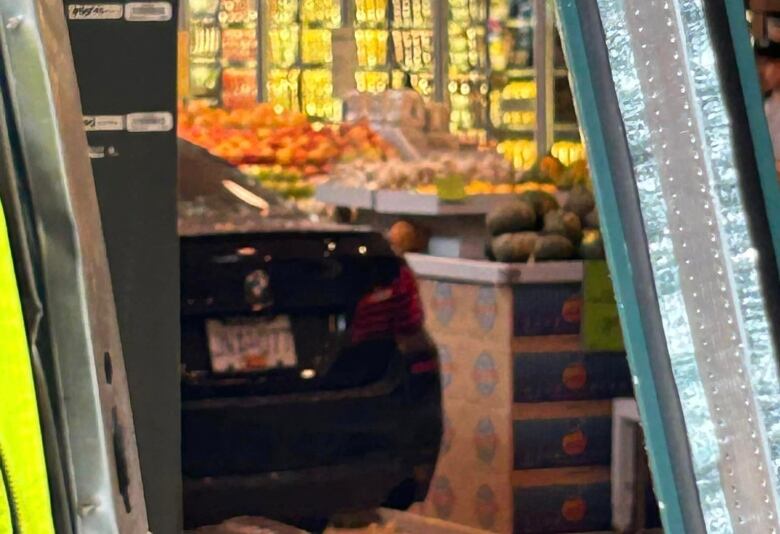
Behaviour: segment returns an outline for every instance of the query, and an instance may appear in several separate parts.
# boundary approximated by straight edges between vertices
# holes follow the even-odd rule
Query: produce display
[[[336,166],[332,174],[332,180],[342,186],[355,187],[364,187],[369,189],[414,190],[421,194],[436,194],[438,181],[445,178],[459,177],[463,179],[467,194],[513,193],[515,189],[515,173],[510,163],[494,152],[464,151],[433,153],[426,159],[417,161],[392,160],[383,162],[360,160],[351,163]]]
[[[533,184],[533,187],[513,197],[487,214],[486,223],[489,238],[486,248],[486,254],[490,260],[510,263],[532,261],[545,261],[575,259],[600,259],[604,257],[604,253],[595,201],[591,188],[586,161],[581,160],[566,167],[557,159],[547,155],[523,175],[523,184]],[[541,189],[544,185],[569,192],[562,206],[557,197],[548,190]]]
[[[312,124],[302,113],[282,111],[268,104],[257,104],[251,107],[230,110],[208,107],[198,103],[180,107],[178,133],[180,137],[205,148],[214,154],[236,165],[246,164],[277,165],[285,169],[293,168],[308,176],[327,172],[333,162],[354,160],[358,158],[368,161],[380,161],[395,157],[395,150],[364,122],[346,123],[337,126]]]

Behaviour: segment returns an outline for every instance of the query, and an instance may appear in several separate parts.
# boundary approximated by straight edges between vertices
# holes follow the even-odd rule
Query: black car
[[[381,235],[370,230],[313,222],[233,167],[193,145],[180,141],[179,227],[181,244],[182,434],[185,527],[190,528],[241,515],[259,515],[297,524],[325,519],[335,513],[364,510],[384,505],[403,509],[425,496],[438,454],[442,430],[440,384],[436,349],[424,329],[422,307],[414,276]]]

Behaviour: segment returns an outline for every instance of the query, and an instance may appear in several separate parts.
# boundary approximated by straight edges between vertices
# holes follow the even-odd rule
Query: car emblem
[[[269,292],[269,276],[264,270],[255,270],[246,276],[244,284],[245,297],[248,304],[250,304],[255,311],[266,307],[271,304],[271,298]]]

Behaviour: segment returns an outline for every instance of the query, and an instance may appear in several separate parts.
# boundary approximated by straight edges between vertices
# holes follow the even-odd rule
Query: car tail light
[[[352,325],[352,342],[357,343],[380,338],[403,335],[412,335],[422,331],[424,320],[424,314],[416,280],[412,271],[408,266],[402,265],[398,277],[388,286],[376,288],[359,301],[356,308]]]

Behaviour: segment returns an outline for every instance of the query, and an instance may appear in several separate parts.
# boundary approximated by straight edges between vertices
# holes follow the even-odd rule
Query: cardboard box
[[[518,403],[513,406],[514,463],[515,469],[527,469],[587,465],[609,465],[611,456],[611,401],[589,401],[534,403]]]
[[[534,336],[572,334],[580,333],[582,298],[582,283],[569,283],[550,283],[517,285],[513,286],[514,302],[514,336]]]
[[[581,350],[570,350],[557,352],[515,352],[513,360],[513,393],[515,402],[535,402],[609,399],[616,397],[632,395],[632,383],[625,352],[589,352]]]
[[[517,471],[511,476],[514,496],[514,534],[543,534],[569,532],[608,531],[611,526],[610,479],[609,467],[589,467]]]

